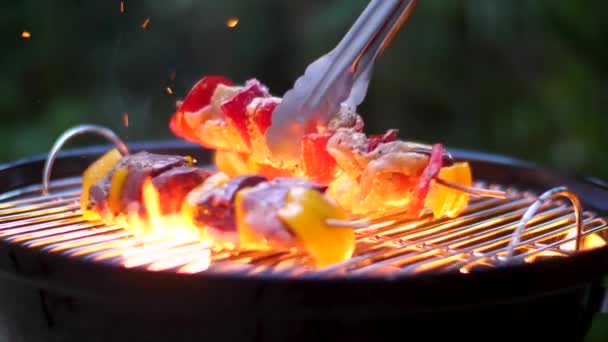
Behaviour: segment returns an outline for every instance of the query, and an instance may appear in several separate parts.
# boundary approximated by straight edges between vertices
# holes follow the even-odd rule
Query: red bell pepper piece
[[[324,133],[311,133],[307,134],[302,138],[301,145],[301,154],[303,171],[310,180],[322,184],[326,184],[332,181],[335,177],[337,165],[336,161],[328,152],[326,148],[327,144],[333,133],[329,132]]]
[[[221,76],[215,76],[205,76],[194,85],[170,120],[169,127],[174,134],[191,142],[197,142],[196,133],[197,127],[189,127],[184,119],[185,112],[197,112],[209,104],[212,96],[217,86],[220,84],[231,86],[233,85],[232,81]]]
[[[370,135],[369,137],[368,152],[371,152],[375,150],[381,143],[385,143],[393,141],[395,141],[397,138],[398,131],[395,129],[389,129],[385,134],[381,135],[380,134],[376,135]]]
[[[251,119],[258,129],[262,135],[265,132],[272,123],[272,113],[275,109],[280,103],[282,99],[275,97],[270,97],[261,99],[254,112]]]
[[[428,163],[423,171],[413,192],[412,200],[409,205],[408,213],[417,217],[424,208],[431,181],[436,178],[442,168],[444,149],[443,144],[435,144],[432,148]]]
[[[220,106],[228,122],[234,127],[235,127],[249,148],[251,145],[251,138],[248,129],[248,124],[247,107],[254,98],[261,97],[265,97],[269,96],[268,90],[257,79],[252,79],[247,81],[244,88],[237,94],[230,99],[223,102]]]

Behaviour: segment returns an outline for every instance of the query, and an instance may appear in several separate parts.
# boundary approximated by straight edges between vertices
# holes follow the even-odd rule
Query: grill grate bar
[[[72,215],[66,218],[62,216],[57,216],[56,219],[46,220],[42,220],[38,219],[34,220],[29,220],[27,221],[33,223],[29,225],[23,224],[18,225],[14,228],[10,228],[11,226],[4,229],[0,230],[0,237],[6,237],[6,239],[10,239],[16,236],[30,232],[36,231],[40,231],[57,227],[63,225],[73,224],[77,224],[83,222],[80,216]]]
[[[40,201],[53,195],[42,195],[43,188],[42,184],[33,184],[0,194],[0,203],[2,203],[2,208],[5,206],[15,205],[15,203],[19,203],[19,199],[24,198],[30,201]],[[79,188],[81,185],[81,177],[71,177],[55,180],[52,183],[52,194],[58,194],[65,191],[79,192]]]
[[[80,238],[72,239],[68,241],[63,241],[49,244],[40,249],[51,252],[63,252],[63,254],[77,256],[86,253],[85,249],[91,252],[93,248],[98,251],[102,249],[108,249],[112,246],[124,245],[124,238],[131,237],[132,233],[123,229],[118,226],[112,226],[113,230],[109,231],[112,233],[103,233],[99,235],[91,236],[87,236]]]
[[[43,223],[47,223],[51,225],[56,224],[61,221],[67,219],[81,218],[80,212],[73,210],[58,210],[49,215],[45,215],[32,217],[28,217],[22,218],[17,221],[5,223],[0,223],[0,234],[8,230],[11,230],[18,227],[25,227],[27,230],[31,225]]]
[[[459,217],[435,220],[429,213],[417,220],[407,220],[395,212],[390,218],[367,218],[368,226],[355,231],[358,243],[355,255],[348,261],[322,269],[314,269],[310,257],[291,251],[211,250],[206,243],[179,236],[168,237],[160,235],[142,236],[119,225],[106,225],[101,222],[91,222],[83,220],[79,207],[79,179],[71,178],[51,182],[51,195],[40,196],[41,186],[35,185],[0,195],[0,240],[52,253],[130,268],[190,274],[209,273],[236,273],[255,277],[269,275],[291,277],[329,277],[347,274],[353,276],[418,273],[428,271],[455,271],[468,272],[474,267],[496,267],[507,262],[528,262],[539,256],[548,255],[562,257],[570,255],[572,251],[563,248],[564,244],[576,238],[565,236],[576,230],[573,209],[563,201],[553,200],[541,205],[522,233],[513,258],[505,260],[505,251],[523,214],[537,198],[534,194],[484,183],[475,184],[489,189],[506,191],[509,195],[507,199],[471,197],[468,207]],[[582,217],[584,236],[604,232],[608,227],[606,220],[586,211]]]
[[[65,205],[58,205],[46,208],[42,208],[38,206],[32,207],[30,211],[13,214],[4,215],[0,217],[0,230],[4,227],[11,227],[14,221],[22,221],[29,218],[41,218],[48,217],[52,218],[52,214],[74,213],[80,215],[79,205],[75,204]]]
[[[164,265],[164,263],[177,257],[182,257],[186,255],[195,253],[197,254],[204,250],[208,251],[209,257],[210,255],[208,244],[195,242],[195,243],[187,241],[175,241],[177,246],[174,245],[170,248],[160,248],[151,253],[145,252],[134,253],[134,255],[126,255],[123,264],[127,268],[146,266],[147,269],[153,268],[153,269],[158,270],[161,265]],[[189,258],[188,262],[194,258]]]
[[[563,227],[555,231],[550,231],[538,237],[526,240],[522,240],[518,245],[518,247],[535,244],[535,246],[532,250],[524,252],[514,256],[513,259],[520,260],[539,254],[551,248],[554,252],[565,256],[573,252],[572,251],[563,249],[556,248],[575,240],[576,236],[574,235],[570,238],[557,239],[557,241],[542,246],[543,242],[548,240],[555,239],[557,236],[564,235],[575,230],[576,226],[572,224]],[[586,237],[608,228],[605,220],[596,218],[586,220],[584,227],[584,232],[581,236]],[[498,261],[505,261],[504,258],[500,258],[500,254],[505,254],[505,251],[501,250],[496,250],[478,256],[459,265],[460,268],[465,267],[470,264],[474,264],[478,261],[485,258],[494,258]],[[527,235],[525,231],[522,237]],[[596,226],[588,227],[593,224]],[[535,228],[530,228],[531,230]]]
[[[70,200],[73,201],[78,200],[80,192],[76,191],[61,191],[48,195],[22,199],[4,203],[0,203],[0,210],[3,210],[3,214],[11,213],[10,208],[14,208],[15,212],[19,209],[23,211],[32,210],[25,206],[29,204],[47,203],[47,205],[51,206],[54,204],[61,204],[53,201],[58,201],[65,200],[68,204]]]

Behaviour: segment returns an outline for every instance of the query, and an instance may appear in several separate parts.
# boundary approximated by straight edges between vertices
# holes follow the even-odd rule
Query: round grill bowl
[[[0,239],[0,268],[3,278],[2,299],[11,340],[70,341],[228,341],[275,341],[294,340],[363,341],[396,338],[402,339],[447,337],[474,340],[553,338],[560,340],[580,340],[587,331],[592,315],[598,311],[603,297],[602,280],[608,267],[608,246],[584,252],[569,257],[544,259],[530,264],[502,266],[469,273],[426,273],[396,277],[361,277],[309,278],[269,276],[250,277],[233,274],[206,274],[190,275],[132,269],[64,256]],[[476,179],[540,192],[556,186],[566,186],[580,197],[584,209],[603,215],[608,211],[608,188],[599,181],[568,177],[551,170],[505,157],[452,149],[455,158],[469,160]],[[45,156],[37,156],[2,165],[0,169],[0,193],[40,182]],[[107,146],[67,150],[55,162],[52,179],[78,176]],[[208,153],[193,145],[177,142],[144,142],[130,145],[132,151],[144,149],[150,152],[193,155],[201,162],[209,161]]]

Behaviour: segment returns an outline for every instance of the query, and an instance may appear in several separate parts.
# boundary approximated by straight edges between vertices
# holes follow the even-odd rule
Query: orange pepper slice
[[[461,214],[468,205],[469,194],[432,182],[426,202],[426,206],[432,209],[435,218],[448,217],[452,218]],[[466,162],[457,162],[451,166],[442,168],[437,176],[441,179],[465,186],[472,186],[473,180],[470,165]]]

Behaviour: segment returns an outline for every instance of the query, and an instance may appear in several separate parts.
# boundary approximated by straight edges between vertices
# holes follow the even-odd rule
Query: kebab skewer
[[[249,249],[265,249],[280,250],[295,249],[310,255],[317,266],[325,266],[349,259],[354,250],[355,241],[353,228],[336,227],[328,224],[328,220],[341,221],[346,220],[346,212],[325,194],[326,187],[303,179],[278,177],[271,180],[258,175],[245,175],[231,177],[221,172],[212,173],[193,164],[192,158],[172,155],[163,155],[144,152],[123,156],[116,150],[111,150],[90,165],[84,173],[81,205],[85,218],[92,220],[99,219],[109,223],[134,215],[145,220],[146,214],[142,189],[145,182],[150,181],[157,190],[162,215],[180,213],[209,237],[212,243],[221,246],[236,246]]]
[[[328,186],[328,193],[344,208],[353,213],[366,214],[382,210],[407,207],[411,217],[418,217],[426,207],[431,209],[436,217],[454,217],[460,214],[468,202],[469,194],[500,197],[497,193],[472,188],[472,173],[468,162],[454,162],[441,144],[429,145],[398,140],[398,131],[392,128],[383,134],[364,134],[364,123],[361,116],[344,108],[325,126],[313,126],[301,141],[300,163],[289,165],[278,163],[272,158],[265,140],[265,133],[271,125],[272,114],[282,99],[271,95],[267,87],[254,78],[241,85],[236,85],[229,79],[219,76],[206,76],[196,83],[171,118],[170,127],[175,135],[214,151],[214,160],[217,168],[231,176],[250,174],[259,174],[268,178],[281,177],[299,177]]]

